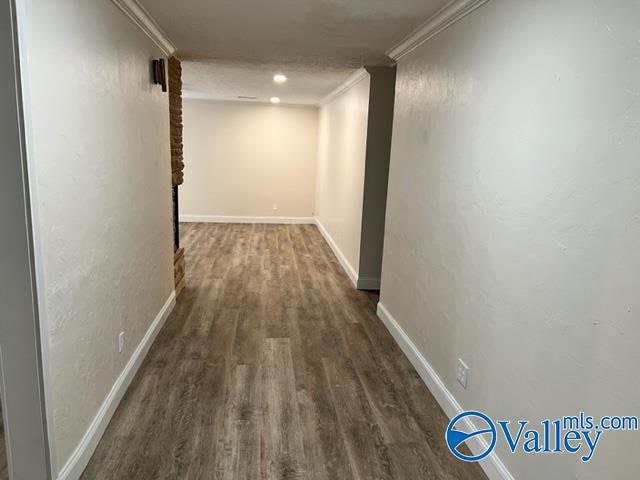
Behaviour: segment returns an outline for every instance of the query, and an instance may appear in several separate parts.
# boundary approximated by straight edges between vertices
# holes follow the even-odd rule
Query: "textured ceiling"
[[[348,77],[353,69],[337,68],[319,68],[307,65],[289,65],[284,69],[281,64],[261,64],[241,62],[218,61],[212,62],[196,62],[188,61],[183,63],[183,88],[185,97],[196,98],[206,98],[224,100],[238,100],[237,96],[256,96],[255,102],[268,102],[273,95],[281,98],[282,103],[305,105],[314,105]],[[273,80],[273,74],[283,70],[289,78],[285,84],[276,84]]]
[[[179,57],[183,60],[185,91],[186,96],[232,100],[241,95],[256,96],[258,101],[267,101],[273,95],[279,96],[284,103],[314,104],[345,80],[354,70],[364,65],[389,64],[385,52],[426,21],[448,1],[446,0],[170,0],[140,0],[143,5],[177,47]],[[286,73],[290,80],[283,85],[275,85],[270,78],[278,71]]]

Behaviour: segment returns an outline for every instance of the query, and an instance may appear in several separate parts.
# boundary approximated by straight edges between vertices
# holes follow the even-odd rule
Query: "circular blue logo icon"
[[[445,436],[447,444],[450,450],[455,456],[464,461],[471,462],[479,461],[484,458],[492,452],[496,444],[497,437],[496,428],[492,420],[488,416],[481,412],[475,411],[469,411],[458,414],[449,424]],[[485,450],[476,455],[472,454],[468,455],[460,450],[467,440],[478,436],[484,439],[487,446]]]

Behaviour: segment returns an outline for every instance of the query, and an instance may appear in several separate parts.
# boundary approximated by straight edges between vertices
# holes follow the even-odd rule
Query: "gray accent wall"
[[[369,103],[366,148],[360,251],[359,268],[359,288],[379,288],[382,264],[388,179],[392,132],[395,89],[396,67],[375,66],[365,68],[370,75]]]
[[[0,4],[0,142],[2,149],[0,168],[0,386],[3,408],[5,436],[10,476],[14,479],[50,479],[43,396],[38,314],[34,279],[31,225],[26,163],[24,156],[22,105],[20,94],[17,39],[13,0],[2,0]]]

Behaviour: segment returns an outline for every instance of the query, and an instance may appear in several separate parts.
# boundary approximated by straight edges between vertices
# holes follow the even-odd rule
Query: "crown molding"
[[[387,55],[394,60],[398,60],[441,32],[488,1],[489,0],[452,0],[440,10],[424,24],[406,37],[398,44],[387,52]]]
[[[176,51],[176,47],[158,25],[148,12],[139,4],[137,0],[111,0],[121,10],[168,56],[172,56]]]
[[[237,99],[228,99],[188,92],[183,91],[182,96],[183,102],[200,102],[251,106],[269,106],[274,108],[281,107],[295,108],[318,109],[318,103],[305,103],[287,102],[283,101],[277,104],[273,104],[269,100]]]
[[[349,76],[346,80],[330,93],[319,102],[317,106],[320,107],[329,103],[368,76],[368,72],[363,68],[359,68],[359,69]]]

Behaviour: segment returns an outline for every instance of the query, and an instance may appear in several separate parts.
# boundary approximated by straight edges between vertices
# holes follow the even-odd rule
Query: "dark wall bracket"
[[[162,91],[167,93],[167,85],[165,65],[165,60],[163,59],[152,60],[152,66],[153,78],[154,84],[162,85]]]

